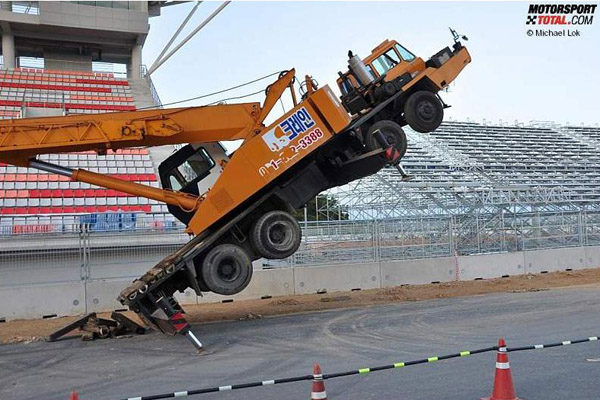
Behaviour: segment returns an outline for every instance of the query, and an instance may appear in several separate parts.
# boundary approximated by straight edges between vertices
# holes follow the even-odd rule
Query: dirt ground
[[[600,287],[600,268],[574,271],[523,275],[488,280],[466,281],[419,285],[406,285],[390,288],[343,292],[275,297],[270,299],[250,300],[185,306],[188,322],[199,323],[224,320],[235,320],[254,319],[269,316],[341,308],[352,308],[409,301],[466,296],[503,292],[521,292],[545,290],[554,288],[584,285],[594,287]],[[62,317],[58,318],[37,320],[16,320],[0,324],[0,343],[28,342],[40,340],[55,330],[73,321],[78,317]],[[99,317],[108,317],[110,313],[99,314]],[[127,315],[137,320],[133,313]]]

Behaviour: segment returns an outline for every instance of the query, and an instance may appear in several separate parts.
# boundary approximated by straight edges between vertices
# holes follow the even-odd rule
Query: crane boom
[[[217,141],[243,139],[260,125],[259,119],[260,107],[259,102],[239,104],[178,108],[164,110],[158,109],[140,111],[58,117],[19,119],[4,121],[0,129],[0,159],[8,163],[25,167],[29,166],[29,159],[38,155],[62,152],[72,152],[93,150],[103,154],[109,149],[115,150],[131,147],[164,145],[208,141]]]
[[[30,167],[30,159],[40,154],[86,151],[93,150],[103,155],[109,149],[113,150],[143,146],[148,147],[175,144],[245,139],[248,135],[258,132],[263,126],[263,121],[294,78],[295,71],[293,69],[282,74],[276,82],[271,85],[273,89],[268,92],[262,108],[258,102],[165,109],[157,109],[123,112],[5,120],[0,128],[0,161],[23,167]]]

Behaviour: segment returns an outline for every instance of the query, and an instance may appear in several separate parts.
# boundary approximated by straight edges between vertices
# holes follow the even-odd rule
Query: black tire
[[[251,260],[247,253],[239,246],[232,244],[222,244],[215,247],[206,254],[202,264],[201,275],[208,289],[218,294],[225,295],[232,295],[240,292],[247,286],[251,279],[253,270]]]
[[[290,256],[298,250],[301,240],[301,231],[299,223],[290,213],[284,211],[276,210],[265,213],[259,218],[252,227],[250,237],[251,243],[254,249],[263,257],[269,259],[282,259]]]
[[[408,99],[404,108],[404,115],[407,122],[410,127],[417,132],[426,133],[431,132],[438,128],[442,122],[444,113],[442,104],[438,97],[433,93],[429,91],[419,91],[412,94]]]
[[[378,130],[382,132],[387,142],[394,147],[400,152],[400,157],[403,157],[407,150],[407,140],[406,135],[401,126],[395,122],[390,120],[382,120],[373,124],[367,131],[364,137],[364,141],[368,151],[372,151],[384,147],[376,138],[375,134]]]

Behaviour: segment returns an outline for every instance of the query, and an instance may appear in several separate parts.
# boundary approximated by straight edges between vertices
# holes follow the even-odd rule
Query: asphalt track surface
[[[185,338],[153,334],[129,338],[83,342],[71,339],[53,343],[42,342],[0,346],[0,399],[67,399],[71,389],[78,389],[81,400],[100,399],[115,399],[311,374],[313,362],[320,362],[326,374],[435,356],[494,345],[500,336],[506,337],[508,347],[600,336],[600,288],[571,288],[528,293],[508,293],[404,303],[358,309],[328,311],[252,320],[197,325],[193,328],[208,349],[204,356],[196,355]],[[330,400],[377,399],[476,399],[490,395],[495,363],[495,351],[477,355],[367,374],[326,380],[326,389]],[[510,353],[510,361],[518,396],[523,399],[600,399],[600,341],[554,348]],[[254,400],[309,399],[310,381],[192,396],[193,399],[233,399]]]

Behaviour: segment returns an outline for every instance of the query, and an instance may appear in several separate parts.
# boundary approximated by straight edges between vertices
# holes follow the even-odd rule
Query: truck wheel
[[[400,157],[403,157],[407,150],[407,138],[401,126],[395,122],[390,120],[381,120],[372,125],[365,134],[364,141],[368,151],[372,151],[384,147],[377,139],[375,135],[378,130],[382,132],[388,144],[390,144],[400,152]]]
[[[431,132],[438,128],[443,119],[443,107],[440,101],[435,94],[429,91],[419,91],[412,94],[408,99],[404,108],[404,115],[407,122],[412,129],[418,132],[425,133]]]
[[[293,254],[299,247],[301,240],[301,230],[298,221],[289,213],[284,211],[276,210],[265,213],[259,218],[252,228],[250,238],[254,249],[263,257],[270,259],[283,259]]]
[[[215,247],[208,252],[202,263],[201,275],[208,289],[216,293],[224,295],[232,295],[240,292],[247,286],[251,279],[253,270],[250,258],[242,248],[233,244],[222,244]]]

